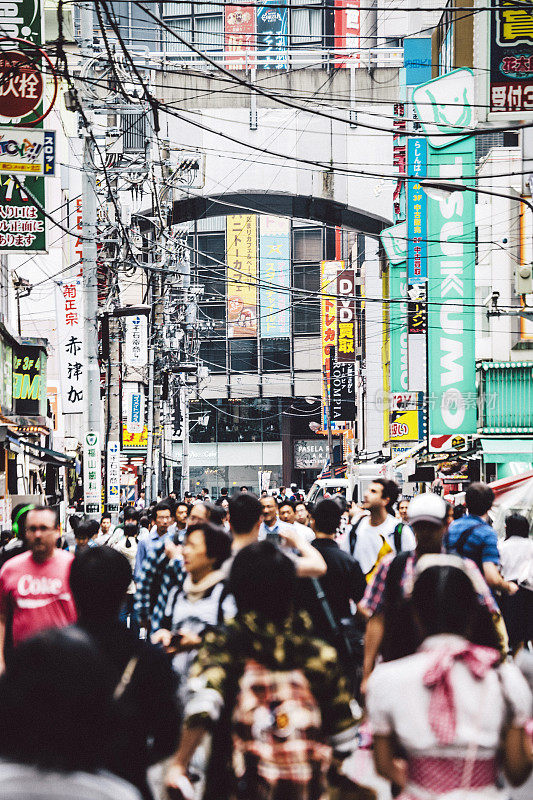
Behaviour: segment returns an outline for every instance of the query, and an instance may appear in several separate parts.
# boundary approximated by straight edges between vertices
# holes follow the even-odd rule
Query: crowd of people
[[[369,484],[360,507],[337,495],[307,506],[297,487],[258,497],[245,486],[231,495],[224,489],[214,503],[205,489],[198,496],[168,497],[148,506],[142,492],[135,505],[126,505],[116,526],[107,512],[99,521],[71,516],[71,534],[62,531],[55,508],[26,505],[13,510],[13,529],[0,551],[0,798],[78,798],[82,800],[154,800],[164,796],[186,800],[368,800],[399,796],[403,800],[518,800],[533,767],[532,687],[533,683],[533,542],[528,519],[516,513],[507,518],[505,539],[499,539],[489,520],[493,491],[483,483],[469,485],[461,511],[431,492],[403,499],[395,482],[380,478]],[[360,770],[363,753],[373,760],[373,769]]]

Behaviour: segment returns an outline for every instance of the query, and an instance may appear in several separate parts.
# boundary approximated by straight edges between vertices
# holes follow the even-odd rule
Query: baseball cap
[[[410,501],[407,512],[407,515],[409,523],[415,523],[419,521],[425,521],[440,525],[444,523],[446,516],[446,505],[443,499],[439,496],[431,492],[416,496]]]

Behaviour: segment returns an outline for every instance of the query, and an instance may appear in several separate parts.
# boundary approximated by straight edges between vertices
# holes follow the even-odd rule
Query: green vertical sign
[[[477,427],[475,369],[475,324],[474,313],[475,271],[475,193],[457,190],[440,200],[428,198],[429,232],[428,254],[429,266],[428,299],[429,303],[428,328],[430,435],[474,434]],[[447,180],[454,176],[464,185],[475,185],[475,145],[473,136],[439,150],[429,147],[429,176]]]
[[[27,194],[22,191],[10,175],[1,175],[0,180],[0,253],[46,252],[46,231],[45,216]],[[43,40],[42,11],[41,0],[0,0],[1,35],[13,39],[25,39],[40,48]],[[17,177],[21,184],[25,185],[41,206],[45,207],[45,177],[32,178],[20,175]],[[28,54],[34,55],[33,51],[22,44],[4,43],[0,46],[0,51],[10,51],[21,49]],[[8,80],[0,90],[6,98],[9,91],[18,91]],[[8,119],[0,119],[2,125],[11,125]],[[24,128],[24,118],[15,126]],[[41,122],[35,127],[44,127]],[[33,113],[29,119],[35,119]]]

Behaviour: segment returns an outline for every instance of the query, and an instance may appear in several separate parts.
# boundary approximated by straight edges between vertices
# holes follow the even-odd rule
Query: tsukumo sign
[[[428,195],[428,299],[429,420],[430,436],[476,433],[476,406],[468,401],[475,393],[474,281],[475,277],[475,193],[456,191],[437,199]],[[461,69],[421,85],[414,91],[413,100],[424,131],[428,137],[428,177],[475,186],[475,137],[468,135],[474,124],[473,105],[474,79],[471,70]]]

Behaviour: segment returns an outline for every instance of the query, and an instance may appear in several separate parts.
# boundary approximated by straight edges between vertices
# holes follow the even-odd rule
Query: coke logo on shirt
[[[49,578],[45,576],[41,577],[35,577],[30,574],[20,576],[17,585],[17,591],[20,596],[49,594],[56,595],[60,594],[63,588],[63,583],[61,579],[57,578]]]

